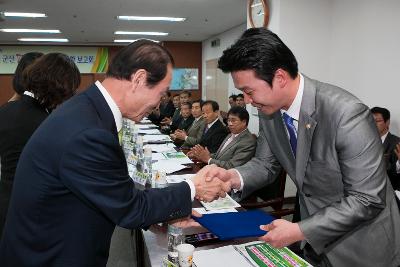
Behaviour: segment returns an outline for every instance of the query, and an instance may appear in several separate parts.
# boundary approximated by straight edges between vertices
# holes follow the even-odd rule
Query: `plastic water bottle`
[[[145,147],[144,150],[144,162],[143,171],[145,176],[147,177],[146,184],[152,185],[152,152],[151,147]]]
[[[173,263],[178,265],[178,252],[176,248],[177,245],[184,243],[184,240],[183,229],[170,224],[168,226],[168,232],[167,236],[168,244],[168,260],[172,262]]]

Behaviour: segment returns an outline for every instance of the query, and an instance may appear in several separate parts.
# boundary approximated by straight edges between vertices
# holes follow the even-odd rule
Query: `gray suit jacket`
[[[243,165],[251,159],[254,155],[256,147],[256,138],[252,135],[248,129],[246,129],[235,138],[221,152],[221,150],[225,143],[231,137],[230,133],[225,139],[219,148],[217,152],[211,155],[210,164],[215,164],[223,168],[228,169]]]
[[[296,158],[293,156],[280,111],[270,116],[260,113],[260,133],[255,157],[245,165],[237,168],[245,180],[242,197],[272,182],[283,166],[298,188],[302,220],[299,225],[307,241],[318,254],[325,254],[333,266],[398,266],[400,262],[400,217],[393,190],[388,180],[384,164],[382,146],[374,121],[367,106],[351,94],[337,87],[304,77],[305,83],[299,119],[297,151]]]
[[[185,147],[191,147],[197,144],[199,144],[200,141],[204,131],[204,129],[206,125],[205,121],[203,117],[201,117],[198,121],[194,121],[192,125],[190,127],[187,133],[187,137],[185,141],[182,146]]]

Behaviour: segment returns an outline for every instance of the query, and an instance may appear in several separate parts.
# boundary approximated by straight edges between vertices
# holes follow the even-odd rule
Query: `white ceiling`
[[[21,28],[58,29],[62,32],[58,34],[8,33],[0,32],[0,44],[28,44],[24,42],[18,42],[17,39],[23,37],[43,37],[68,38],[71,44],[114,44],[113,39],[136,39],[144,36],[114,35],[114,31],[120,30],[127,31],[153,31],[168,32],[169,36],[147,37],[153,39],[163,41],[202,41],[246,22],[246,0],[240,0],[79,0],[0,0],[0,11],[19,12],[33,12],[46,13],[48,18],[30,18],[18,19],[9,17],[0,22],[0,28]],[[165,22],[121,21],[116,19],[116,15],[162,16],[187,17],[185,22]]]

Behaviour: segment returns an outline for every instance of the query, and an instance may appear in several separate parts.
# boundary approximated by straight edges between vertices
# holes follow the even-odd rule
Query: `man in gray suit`
[[[228,169],[243,165],[251,159],[254,155],[256,147],[256,139],[247,128],[249,120],[249,113],[243,107],[235,106],[229,110],[227,122],[230,133],[222,143],[216,153],[210,153],[207,148],[197,145],[191,150],[191,157],[208,164],[214,164],[225,169]]]
[[[201,108],[202,108],[201,100],[197,100],[192,103],[192,115],[195,119],[190,127],[187,132],[179,129],[175,131],[174,136],[175,139],[184,141],[182,147],[186,147],[188,148],[193,146],[199,143],[201,139],[206,124],[204,119],[202,116],[202,112]]]
[[[235,86],[244,93],[246,103],[251,104],[259,109],[260,129],[255,157],[246,164],[235,169],[227,170],[213,166],[206,166],[203,174],[206,180],[216,177],[222,180],[231,182],[231,188],[242,191],[242,198],[273,181],[283,167],[296,184],[300,200],[301,222],[295,223],[280,219],[260,227],[269,232],[260,238],[275,247],[282,247],[301,240],[306,259],[315,266],[400,266],[400,217],[393,190],[388,180],[383,159],[382,145],[372,116],[368,108],[354,96],[340,88],[311,79],[299,73],[296,59],[288,47],[275,34],[264,28],[253,28],[247,30],[235,44],[225,51],[219,61],[219,68],[226,72],[231,72]]]

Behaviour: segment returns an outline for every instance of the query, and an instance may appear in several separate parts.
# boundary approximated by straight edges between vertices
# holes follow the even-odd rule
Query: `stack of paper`
[[[167,182],[170,184],[175,183],[179,183],[188,179],[190,179],[194,176],[196,175],[194,174],[186,174],[182,175],[168,175],[166,178]]]
[[[152,169],[155,170],[164,171],[168,174],[181,170],[187,168],[187,166],[179,164],[171,164],[171,162],[167,160],[161,160],[152,164]]]
[[[193,261],[197,267],[219,267],[223,266],[236,267],[255,267],[247,261],[246,258],[236,251],[232,245],[228,245],[230,246],[226,246],[214,249],[195,251],[193,257]]]
[[[144,129],[157,128],[157,126],[153,124],[137,124],[135,125],[139,128],[137,129]]]
[[[159,152],[157,153],[172,151],[176,151],[175,148],[176,147],[175,145],[171,143],[166,143],[168,144],[147,144],[143,147],[149,147],[151,148],[153,152]]]
[[[184,153],[179,151],[180,152],[175,151],[171,151],[169,152],[163,152],[163,154],[165,157],[165,159],[174,164],[174,163],[179,164],[190,164],[194,162],[188,158]]]
[[[143,138],[143,142],[156,142],[160,141],[161,142],[165,142],[172,141],[169,136],[165,135],[162,135],[159,134],[155,135],[144,135]]]
[[[141,134],[159,135],[161,135],[161,132],[157,129],[150,128],[146,129],[139,129],[138,133]]]
[[[284,267],[288,266],[309,267],[313,267],[311,265],[298,256],[288,248],[276,249],[264,242],[256,241],[254,242],[247,243],[240,245],[231,245],[209,250],[196,251],[194,252],[193,261],[197,267],[220,267],[223,260],[223,266],[236,267],[262,267],[266,266],[271,267]]]
[[[232,209],[240,207],[242,206],[234,200],[227,194],[225,198],[220,198],[211,202],[205,202],[201,201],[201,203],[204,207],[205,209],[210,211],[211,210],[231,209]]]
[[[193,208],[193,210],[194,210],[201,214],[207,214],[220,213],[237,212],[239,212],[236,209],[232,208],[225,209],[211,210],[207,210],[204,208]]]

